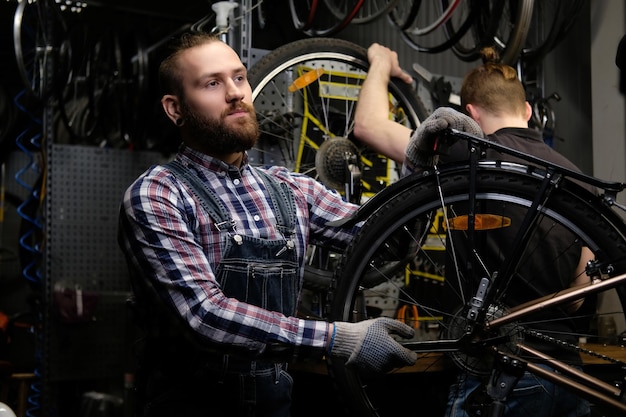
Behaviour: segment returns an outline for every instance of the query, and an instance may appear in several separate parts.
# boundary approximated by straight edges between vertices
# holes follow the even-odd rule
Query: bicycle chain
[[[626,362],[619,360],[597,352],[584,348],[574,344],[563,341],[534,330],[525,330],[525,334],[531,335],[542,340],[559,346],[567,348],[604,360],[613,364],[619,365],[626,370]]]

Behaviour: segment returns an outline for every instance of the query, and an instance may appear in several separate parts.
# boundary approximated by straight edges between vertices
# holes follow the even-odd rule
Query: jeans
[[[286,371],[284,365],[252,362],[252,370],[237,366],[226,369],[202,369],[190,376],[177,379],[157,372],[153,373],[148,381],[146,402],[141,415],[147,417],[289,417],[290,413],[293,379]]]
[[[557,385],[526,372],[517,383],[512,393],[508,396],[505,406],[504,417],[582,417],[590,415],[590,406],[588,402],[569,391]],[[450,388],[446,413],[445,417],[472,417],[474,413],[469,413],[464,409],[467,398],[475,389],[480,389],[482,379],[463,373],[458,376],[457,381]],[[489,417],[483,410],[482,416]],[[551,368],[543,366],[547,369]]]

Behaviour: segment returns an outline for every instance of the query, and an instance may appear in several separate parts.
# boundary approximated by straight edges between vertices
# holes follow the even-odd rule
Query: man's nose
[[[229,102],[236,101],[241,101],[244,97],[245,93],[244,92],[243,86],[237,84],[231,79],[227,84],[226,100]]]

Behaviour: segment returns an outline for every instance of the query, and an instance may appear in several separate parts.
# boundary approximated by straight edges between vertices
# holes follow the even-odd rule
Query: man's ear
[[[173,95],[164,95],[161,100],[161,103],[165,113],[170,120],[176,125],[177,120],[181,119],[180,106],[179,100],[177,96]]]
[[[467,104],[466,107],[466,111],[469,116],[476,121],[478,121],[480,118],[480,113],[479,109],[475,106],[471,104]]]
[[[525,103],[525,117],[526,121],[529,121],[532,116],[532,108],[529,102],[527,100]]]

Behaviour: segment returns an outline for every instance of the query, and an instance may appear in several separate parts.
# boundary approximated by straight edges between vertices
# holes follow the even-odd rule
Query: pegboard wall
[[[47,194],[48,241],[46,275],[50,281],[53,329],[49,332],[50,340],[49,364],[53,380],[90,379],[121,374],[125,363],[119,356],[125,351],[127,323],[126,301],[131,292],[123,254],[117,244],[117,231],[118,211],[124,191],[137,176],[152,164],[161,162],[157,153],[63,145],[53,145],[51,150]]]

